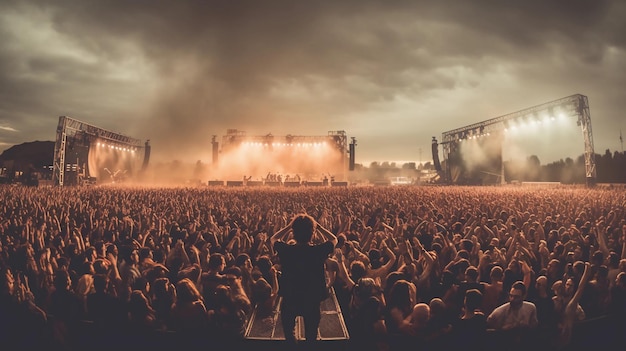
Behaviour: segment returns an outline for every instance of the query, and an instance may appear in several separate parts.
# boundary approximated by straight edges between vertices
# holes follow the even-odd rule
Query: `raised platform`
[[[349,334],[344,320],[343,315],[334,291],[332,288],[329,297],[320,304],[321,314],[321,319],[318,331],[318,340],[325,341],[337,341],[349,339]],[[280,303],[280,297],[272,315],[266,318],[257,318],[257,310],[254,310],[250,318],[244,337],[249,340],[280,341],[285,341],[284,333],[281,322]],[[304,340],[304,324],[302,318],[298,317],[296,320],[296,338],[299,340]]]

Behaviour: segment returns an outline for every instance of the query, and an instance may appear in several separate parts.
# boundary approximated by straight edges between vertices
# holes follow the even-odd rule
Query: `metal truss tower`
[[[444,178],[449,182],[451,178],[450,175],[450,168],[449,157],[452,150],[458,147],[458,143],[465,139],[480,137],[488,137],[493,133],[501,133],[505,130],[507,123],[521,117],[531,116],[535,116],[542,112],[553,113],[557,108],[568,117],[577,117],[577,123],[581,128],[583,136],[584,142],[585,173],[587,185],[593,187],[596,183],[596,168],[590,112],[587,96],[579,94],[569,96],[532,107],[512,113],[469,125],[442,133],[443,154],[446,166],[444,172]],[[504,181],[503,173],[500,178]]]

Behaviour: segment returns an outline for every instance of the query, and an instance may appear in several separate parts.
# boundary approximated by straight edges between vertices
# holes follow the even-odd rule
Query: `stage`
[[[252,314],[244,335],[245,339],[250,343],[270,347],[284,344],[285,338],[281,322],[280,297],[271,315],[264,318],[258,316],[256,308]],[[321,321],[318,330],[318,340],[327,344],[336,346],[349,340],[349,334],[343,316],[342,312],[333,289],[331,289],[329,297],[320,304],[321,314]],[[304,340],[304,324],[300,316],[296,320],[296,338],[299,340]]]

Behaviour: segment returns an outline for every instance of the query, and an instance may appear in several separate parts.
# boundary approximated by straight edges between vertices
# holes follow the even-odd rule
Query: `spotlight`
[[[545,123],[549,123],[553,121],[554,121],[554,116],[550,114],[548,114],[543,116],[543,122]]]

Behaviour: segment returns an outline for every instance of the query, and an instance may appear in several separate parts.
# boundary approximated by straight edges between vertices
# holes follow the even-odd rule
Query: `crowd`
[[[626,318],[626,192],[625,188],[541,187],[362,187],[291,189],[90,187],[29,187],[0,185],[0,345],[10,345],[17,349],[79,349],[88,345],[96,349],[156,349],[155,335],[175,335],[176,341],[189,347],[240,343],[252,311],[270,316],[280,295],[281,264],[269,238],[298,214],[305,213],[337,236],[335,251],[326,261],[327,284],[337,295],[350,336],[349,345],[353,350],[431,350],[458,347],[474,349],[575,349],[582,334],[596,344],[624,349]],[[585,324],[587,333],[577,333]]]

